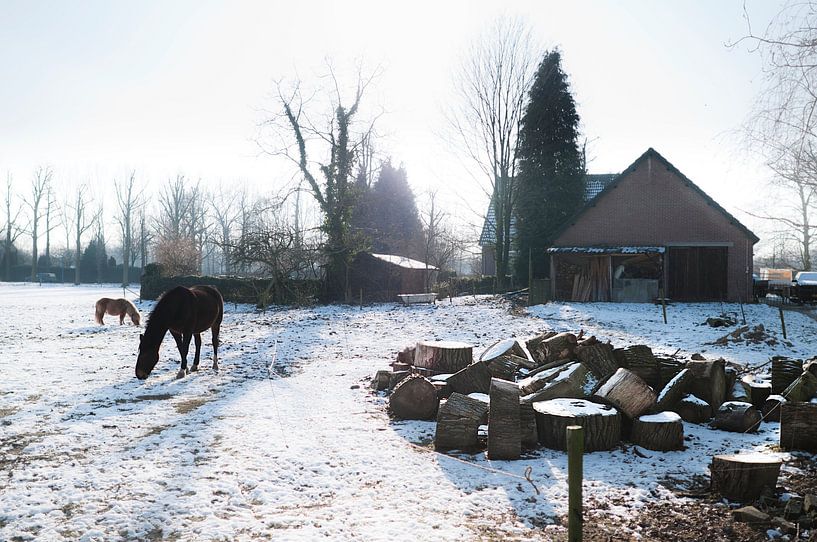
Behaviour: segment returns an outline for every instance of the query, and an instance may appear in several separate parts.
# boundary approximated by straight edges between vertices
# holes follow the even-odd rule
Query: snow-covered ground
[[[246,305],[228,305],[222,330],[219,374],[212,373],[210,339],[205,335],[201,371],[176,381],[178,354],[170,337],[163,344],[159,365],[145,382],[133,377],[139,330],[109,316],[104,327],[93,323],[93,304],[98,297],[120,297],[123,290],[112,287],[0,284],[0,540],[315,540],[391,540],[548,539],[558,530],[566,511],[566,458],[562,453],[543,449],[514,462],[485,460],[484,455],[451,457],[431,452],[434,422],[391,422],[385,412],[386,398],[370,393],[367,378],[387,365],[402,347],[422,339],[470,341],[477,354],[497,339],[555,330],[586,331],[619,347],[642,342],[661,352],[702,353],[757,365],[776,353],[806,358],[817,353],[812,343],[816,323],[803,314],[786,313],[790,346],[746,345],[715,346],[708,344],[728,331],[700,324],[723,311],[741,314],[737,305],[705,304],[669,306],[669,325],[663,325],[660,308],[651,305],[547,304],[513,316],[506,304],[487,297],[466,297],[432,306],[379,305],[362,308],[342,306],[271,310],[263,314]],[[770,453],[778,438],[778,424],[766,423],[758,434],[736,435],[686,423],[687,451],[637,455],[627,447],[585,456],[585,500],[600,514],[629,514],[651,499],[675,499],[661,483],[667,479],[684,480],[706,474],[711,455],[750,449]],[[764,306],[745,306],[748,324],[763,323],[772,335],[780,336],[777,310]],[[153,303],[136,303],[145,317]]]

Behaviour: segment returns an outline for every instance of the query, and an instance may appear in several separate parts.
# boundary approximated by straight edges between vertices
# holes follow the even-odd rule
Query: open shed
[[[350,268],[349,282],[352,296],[356,297],[362,294],[365,301],[395,301],[398,294],[412,294],[429,292],[428,288],[436,281],[437,273],[437,268],[424,262],[405,257],[404,256],[361,252],[354,259]]]

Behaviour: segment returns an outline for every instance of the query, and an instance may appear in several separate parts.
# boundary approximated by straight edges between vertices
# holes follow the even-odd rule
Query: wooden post
[[[782,331],[784,339],[787,339],[787,335],[784,316],[782,306],[779,306],[779,314],[781,322]]]
[[[664,294],[663,288],[659,290],[659,296],[661,300],[663,317],[664,324],[667,324],[667,320],[666,301]]]
[[[566,433],[568,456],[568,480],[569,494],[568,527],[568,542],[582,542],[582,525],[583,521],[582,498],[583,454],[584,437],[582,426],[567,426]]]
[[[746,325],[746,321],[744,309],[742,302],[742,301],[739,297],[739,304],[741,312],[742,318],[742,325]]]

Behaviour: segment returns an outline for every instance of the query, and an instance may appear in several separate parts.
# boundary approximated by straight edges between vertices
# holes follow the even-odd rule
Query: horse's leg
[[[190,370],[193,372],[198,370],[200,355],[202,341],[200,332],[193,335],[195,343],[195,355],[193,364]]]
[[[123,325],[124,323],[124,319],[126,315],[124,312],[119,315],[120,319],[120,325]]]
[[[213,356],[213,370],[218,373],[218,348],[219,344],[220,322],[212,326],[212,330]]]
[[[187,374],[187,364],[186,360],[187,352],[187,348],[185,347],[184,338],[182,334],[171,330],[170,332],[176,342],[177,348],[180,354],[181,360],[181,368],[177,374],[177,378],[181,378]]]

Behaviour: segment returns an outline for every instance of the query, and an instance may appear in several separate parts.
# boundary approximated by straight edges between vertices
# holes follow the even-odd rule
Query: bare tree
[[[122,182],[116,181],[114,183],[117,202],[119,210],[116,220],[119,226],[123,245],[123,272],[122,283],[124,287],[130,283],[129,276],[129,268],[132,262],[133,236],[135,214],[143,203],[144,196],[143,191],[136,186],[135,175],[135,171],[130,174],[127,180]]]
[[[225,190],[221,185],[217,190],[210,195],[210,204],[215,221],[216,233],[216,244],[222,252],[222,269],[225,274],[233,273],[231,252],[234,230],[241,218],[241,210],[239,206],[244,192],[246,192],[246,186],[241,191],[231,190]]]
[[[328,78],[333,89],[328,92],[330,112],[322,114],[308,111],[309,100],[304,98],[299,83],[289,90],[278,84],[276,97],[282,110],[272,115],[261,127],[271,129],[276,140],[270,145],[261,143],[262,149],[271,154],[285,157],[295,164],[308,185],[311,193],[323,213],[322,229],[325,235],[324,253],[327,259],[326,278],[329,292],[336,296],[348,296],[348,266],[356,248],[354,238],[350,233],[349,223],[355,203],[354,171],[361,146],[373,129],[374,120],[358,129],[357,117],[364,94],[374,77],[365,78],[359,73],[351,99],[347,102],[343,97],[338,79],[330,66]],[[315,154],[324,157],[319,161],[314,161]]]
[[[11,174],[7,174],[5,197],[5,205],[6,217],[4,231],[5,235],[4,242],[4,273],[3,277],[6,281],[11,280],[11,267],[12,253],[15,249],[14,244],[17,240],[27,229],[19,224],[22,210],[22,205],[17,205],[15,209],[12,208],[12,179]]]
[[[53,187],[51,183],[49,183],[46,189],[45,214],[45,229],[46,241],[44,259],[47,266],[51,266],[51,251],[50,234],[57,226],[56,221],[52,226],[52,216],[56,212],[55,205],[56,202],[54,198]]]
[[[81,284],[81,268],[82,244],[82,236],[98,222],[101,221],[101,217],[91,214],[88,208],[91,202],[88,193],[88,185],[82,184],[76,189],[72,204],[70,205],[71,215],[69,222],[73,230],[74,238],[74,257],[75,271],[74,284],[77,285]]]
[[[163,264],[172,264],[171,267],[176,270],[182,269],[188,273],[199,273],[201,268],[204,246],[206,242],[209,229],[204,195],[198,183],[190,187],[182,174],[165,186],[158,198],[160,210],[157,231],[156,259]],[[180,256],[194,259],[186,262],[177,261]],[[172,257],[172,261],[162,261],[162,258]]]
[[[48,192],[53,173],[49,167],[39,167],[35,172],[31,185],[31,199],[26,201],[27,206],[31,209],[32,262],[31,269],[31,280],[36,281],[38,261],[38,241],[40,233],[38,229],[41,216],[41,210],[40,206],[43,198]]]
[[[450,267],[455,257],[462,249],[465,243],[463,239],[459,238],[451,225],[449,216],[438,202],[438,193],[433,190],[427,193],[425,204],[421,210],[420,217],[423,227],[424,253],[424,261],[440,270]],[[427,283],[426,292],[431,285]],[[427,272],[426,276],[428,281],[430,276]]]
[[[539,55],[529,29],[518,19],[501,18],[475,41],[456,75],[455,83],[458,103],[448,115],[450,123],[464,150],[483,173],[487,182],[481,185],[489,199],[495,220],[496,285],[503,290],[509,269],[511,220],[516,202],[516,174],[520,124]]]

